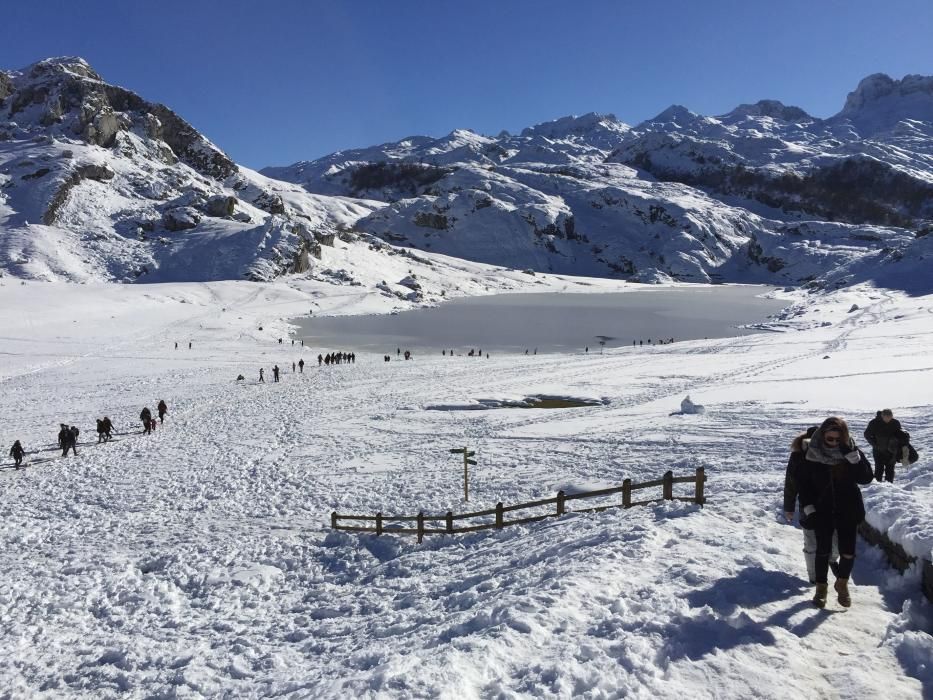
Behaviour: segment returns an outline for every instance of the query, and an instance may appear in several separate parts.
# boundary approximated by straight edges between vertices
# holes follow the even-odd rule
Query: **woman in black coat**
[[[813,603],[820,608],[825,606],[827,591],[827,577],[833,534],[837,534],[840,557],[835,588],[840,606],[848,607],[852,604],[847,584],[854,565],[857,526],[864,520],[865,512],[859,485],[871,483],[874,477],[870,463],[851,438],[845,421],[837,416],[826,419],[812,436],[805,457],[805,468],[799,472],[799,499],[807,526],[814,529],[817,541],[816,564],[816,587]]]

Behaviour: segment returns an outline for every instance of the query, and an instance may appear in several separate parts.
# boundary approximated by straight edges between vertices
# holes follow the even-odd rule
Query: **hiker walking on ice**
[[[152,426],[151,425],[152,415],[150,410],[148,407],[144,407],[141,412],[139,417],[143,424],[143,434],[150,434]]]
[[[105,442],[112,440],[112,435],[113,425],[111,420],[106,415],[101,422],[104,433]]]
[[[15,468],[20,469],[22,462],[25,452],[19,440],[16,440],[10,450],[9,454],[14,460]]]
[[[298,365],[299,369],[299,373],[303,373],[304,362],[303,358],[299,360]]]
[[[165,400],[159,400],[157,407],[157,410],[160,424],[164,423],[164,417],[167,413],[167,406]]]
[[[280,370],[278,366],[274,365],[272,369],[273,372],[274,382],[279,382],[279,374]]]
[[[874,475],[866,457],[857,447],[850,435],[847,423],[840,417],[828,417],[813,433],[801,468],[797,474],[800,506],[803,514],[802,525],[814,528],[816,540],[815,573],[816,581],[813,604],[822,609],[826,603],[828,584],[827,580],[833,533],[837,534],[840,557],[837,576],[834,586],[840,606],[850,607],[851,600],[848,584],[854,566],[857,527],[865,519],[865,511],[859,485],[871,483]]]
[[[802,477],[801,470],[806,469],[805,456],[810,444],[810,439],[818,427],[814,426],[795,437],[791,445],[791,451],[786,470],[783,500],[785,519],[792,524],[796,510],[799,492],[798,485]],[[801,509],[800,518],[804,539],[803,550],[810,584],[816,584],[816,567],[815,560],[817,547],[816,535],[811,523],[807,522]],[[838,570],[838,538],[834,533],[832,541],[832,550],[829,565],[835,575]]]
[[[260,368],[259,373],[259,382],[261,383],[265,383],[264,378],[264,368]]]
[[[893,417],[893,412],[889,407],[877,412],[875,418],[870,421],[864,432],[865,439],[872,447],[872,454],[875,467],[874,474],[875,479],[879,482],[883,480],[893,482],[896,462],[902,458],[902,452],[907,449],[909,438],[903,430],[899,421]],[[909,463],[905,456],[904,461],[905,466]]]

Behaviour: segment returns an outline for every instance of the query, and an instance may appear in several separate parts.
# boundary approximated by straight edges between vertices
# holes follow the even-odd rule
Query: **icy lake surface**
[[[762,322],[785,306],[784,302],[759,297],[774,288],[755,286],[721,286],[690,288],[652,288],[624,293],[571,293],[513,294],[454,299],[435,308],[407,311],[391,315],[296,318],[300,328],[296,336],[312,346],[336,350],[363,350],[395,354],[395,349],[424,350],[455,349],[459,354],[473,348],[486,352],[574,352],[589,347],[590,352],[599,351],[601,339],[607,347],[631,346],[633,341],[681,340],[737,336],[757,331],[738,326]]]

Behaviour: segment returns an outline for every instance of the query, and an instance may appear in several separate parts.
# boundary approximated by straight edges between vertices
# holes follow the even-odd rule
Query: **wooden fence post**
[[[419,512],[417,518],[417,541],[420,545],[422,542],[424,534],[424,516],[423,512]]]
[[[672,471],[667,471],[663,477],[664,482],[663,485],[663,500],[673,500],[673,475]]]
[[[336,511],[333,511],[331,515],[331,523],[332,529],[337,529],[337,523],[338,515]]]
[[[500,528],[504,527],[504,520],[503,505],[501,501],[496,504],[495,523],[496,528]]]
[[[623,508],[631,508],[631,479],[626,478],[623,482]]]
[[[696,503],[702,506],[705,502],[704,486],[706,478],[705,475],[705,468],[701,467],[696,469],[696,473],[695,503]]]
[[[557,494],[557,515],[560,516],[565,514],[565,493],[562,489]]]
[[[383,533],[383,516],[381,512],[376,513],[376,535],[379,536]]]
[[[448,533],[453,533],[453,515],[451,511],[448,511],[446,515],[446,529]]]

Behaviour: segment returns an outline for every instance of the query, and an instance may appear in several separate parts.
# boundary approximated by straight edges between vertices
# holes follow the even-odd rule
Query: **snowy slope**
[[[902,577],[888,570],[878,552],[860,543],[850,610],[811,608],[798,528],[783,523],[780,498],[788,445],[795,433],[827,414],[843,414],[857,432],[881,405],[893,405],[921,451],[921,460],[894,484],[865,487],[870,520],[921,554],[930,554],[931,469],[933,368],[927,351],[933,300],[864,286],[830,294],[789,294],[794,303],[768,334],[613,351],[600,355],[503,356],[486,359],[419,356],[412,363],[359,354],[355,365],[317,368],[317,352],[346,349],[278,345],[289,318],[315,307],[322,313],[386,312],[395,302],[351,284],[338,296],[328,282],[292,279],[270,283],[123,285],[1,284],[0,445],[21,439],[29,452],[23,471],[0,462],[0,686],[9,697],[287,696],[332,698],[627,697],[646,698],[927,697],[933,684],[933,614],[919,594],[917,569]],[[451,538],[337,534],[328,529],[329,513],[456,512],[657,477],[668,468],[687,475],[701,465],[709,472],[706,508],[679,503],[587,514]],[[506,397],[537,392],[604,399],[595,406],[563,410],[424,410],[426,406],[458,406],[480,397]],[[451,283],[478,291],[502,278],[500,271],[453,261],[443,274]],[[447,449],[465,444],[477,451],[470,503],[462,502],[461,470]],[[56,455],[53,435],[62,420],[84,428],[78,457]],[[170,405],[166,423],[151,436],[140,435],[136,415],[161,397]],[[95,445],[92,419],[108,414],[117,426],[113,443]],[[687,393],[707,407],[704,415],[671,416]],[[257,370],[276,363],[286,370],[281,383],[257,384]],[[538,275],[539,290],[560,290],[568,281]],[[610,281],[578,280],[577,289],[612,289]],[[301,356],[309,363],[301,375],[289,368]]]
[[[296,186],[273,180],[233,163],[222,151],[166,107],[147,102],[130,91],[105,83],[86,62],[76,57],[43,60],[20,71],[0,75],[0,273],[45,280],[95,281],[145,281],[240,279],[268,279],[283,273],[308,270],[322,245],[382,204],[342,198],[311,195]]]

